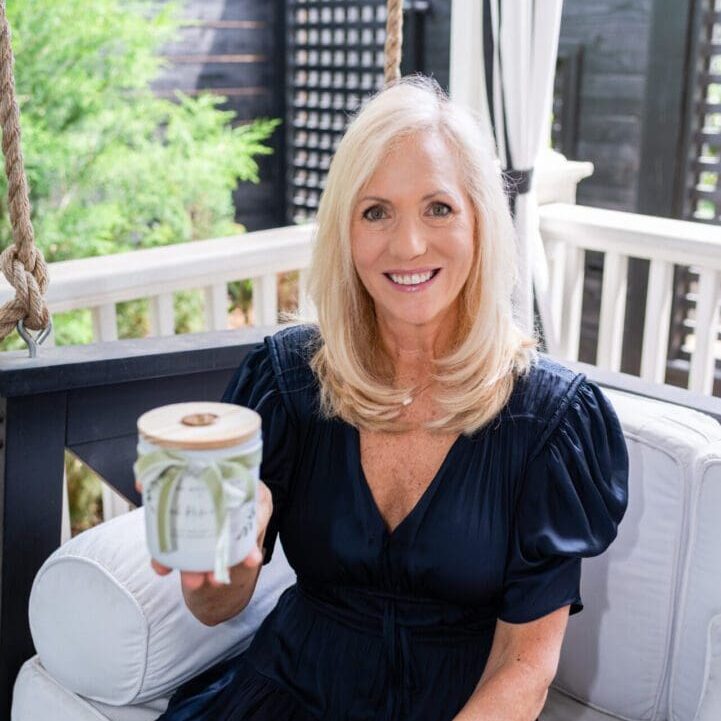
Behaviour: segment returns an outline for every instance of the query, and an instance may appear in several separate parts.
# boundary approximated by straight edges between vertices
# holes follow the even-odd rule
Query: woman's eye
[[[431,205],[432,211],[432,215],[435,217],[445,217],[451,213],[451,207],[445,203],[440,202],[436,202]],[[434,212],[439,209],[443,212]]]
[[[369,207],[363,214],[363,217],[370,221],[382,219],[383,208],[378,205]]]

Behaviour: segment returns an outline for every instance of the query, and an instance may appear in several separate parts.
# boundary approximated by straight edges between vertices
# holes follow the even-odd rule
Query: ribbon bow
[[[135,476],[143,488],[146,495],[157,494],[157,522],[158,546],[163,553],[176,549],[176,544],[170,532],[170,511],[179,481],[183,476],[195,478],[205,484],[212,500],[216,523],[216,534],[217,538],[214,563],[214,576],[223,583],[230,583],[228,570],[230,547],[230,517],[228,511],[254,498],[255,482],[251,469],[261,462],[261,450],[245,455],[201,462],[192,460],[178,452],[157,450],[140,456],[133,466]]]

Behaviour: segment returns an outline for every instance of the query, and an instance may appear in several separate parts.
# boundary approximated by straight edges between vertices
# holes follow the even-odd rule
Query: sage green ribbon
[[[157,495],[157,521],[158,545],[163,553],[176,549],[175,540],[171,532],[170,510],[181,477],[193,477],[204,483],[212,500],[216,524],[216,544],[214,564],[214,573],[217,580],[226,583],[230,582],[228,570],[230,547],[230,520],[229,511],[254,498],[255,480],[251,469],[260,464],[262,452],[259,448],[253,453],[215,460],[192,460],[180,452],[158,450],[139,456],[133,467],[135,475],[146,495]]]

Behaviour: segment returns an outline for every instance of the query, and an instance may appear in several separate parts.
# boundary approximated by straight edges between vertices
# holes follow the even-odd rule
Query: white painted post
[[[129,512],[132,508],[131,504],[106,483],[102,481],[102,487],[103,521],[107,521],[111,519]]]
[[[597,353],[597,365],[604,368],[615,371],[620,370],[621,362],[626,296],[628,256],[613,252],[606,252],[604,259],[602,290]]]
[[[206,287],[204,290],[205,300],[205,326],[206,330],[225,330],[228,326],[228,293],[226,283],[218,283]]]
[[[175,335],[175,324],[173,300],[173,293],[163,293],[150,298],[150,332],[152,336]]]
[[[721,300],[721,271],[706,268],[699,271],[698,299],[696,304],[695,325],[695,344],[691,360],[689,383],[689,389],[698,393],[711,394],[713,386],[715,363],[715,355],[719,325],[719,304]]]
[[[118,339],[116,307],[114,303],[110,303],[99,306],[93,307],[91,311],[92,315],[94,340],[98,342],[114,341]]]
[[[585,252],[579,248],[568,246],[566,252],[563,289],[563,311],[560,339],[563,358],[574,361],[578,359],[583,291]]]
[[[640,374],[643,379],[655,383],[665,383],[669,332],[673,294],[673,280],[674,264],[669,262],[656,259],[651,259],[650,265],[645,317]]]
[[[277,277],[277,273],[270,273],[253,278],[253,299],[254,321],[255,325],[273,325],[277,324],[278,312],[278,300]]]
[[[65,465],[63,463],[63,476],[62,501],[61,532],[60,543],[61,545],[71,538],[71,525],[67,479],[67,473]]]
[[[298,284],[299,312],[302,316],[310,321],[317,320],[317,311],[307,291],[308,279],[308,268],[304,268],[299,270],[299,277]]]

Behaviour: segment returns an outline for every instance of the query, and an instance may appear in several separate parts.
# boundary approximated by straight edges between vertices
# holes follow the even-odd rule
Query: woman
[[[179,689],[162,719],[285,721],[293,720],[534,721],[540,713],[556,670],[568,617],[584,608],[579,593],[581,558],[602,553],[615,537],[627,503],[628,457],[620,425],[611,405],[593,382],[536,353],[536,339],[526,336],[512,318],[511,293],[515,279],[513,230],[499,170],[473,116],[450,102],[433,80],[413,75],[376,94],[352,121],[334,156],[319,209],[310,287],[319,322],[283,329],[247,354],[223,398],[255,409],[263,416],[264,452],[261,473],[267,487],[260,516],[259,548],[233,570],[231,587],[219,587],[209,574],[183,574],[183,589],[190,611],[211,625],[240,613],[252,596],[261,562],[268,563],[278,531],[298,582],[286,589],[245,652],[212,668]]]

